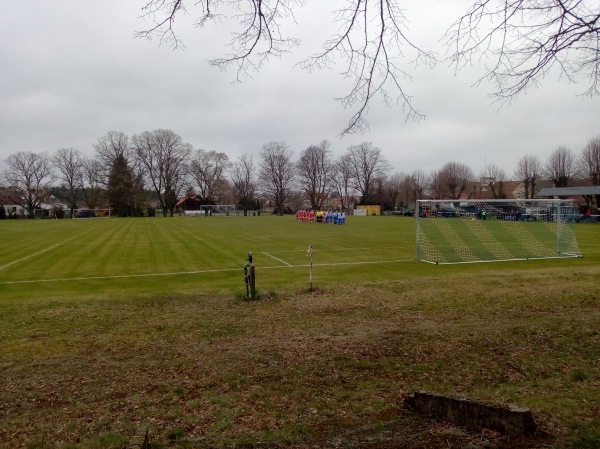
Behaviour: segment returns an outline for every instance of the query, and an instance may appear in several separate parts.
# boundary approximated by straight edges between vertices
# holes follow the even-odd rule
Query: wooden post
[[[250,265],[251,264],[247,263],[244,266],[244,279],[246,290],[246,299],[249,299],[249,276],[248,269]]]
[[[312,251],[312,245],[308,245],[307,255],[308,255],[310,259],[309,268],[309,274],[310,290],[312,293],[313,287],[313,275],[312,277],[313,271]]]
[[[250,265],[250,295],[252,300],[256,299],[255,279],[255,269],[254,265]]]

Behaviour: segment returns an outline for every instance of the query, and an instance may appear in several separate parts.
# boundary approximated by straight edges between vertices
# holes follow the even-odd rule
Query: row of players
[[[314,210],[300,210],[296,212],[296,218],[298,221],[307,222],[330,223],[333,224],[345,224],[346,216],[346,212],[330,211],[322,211],[320,210],[315,212]]]

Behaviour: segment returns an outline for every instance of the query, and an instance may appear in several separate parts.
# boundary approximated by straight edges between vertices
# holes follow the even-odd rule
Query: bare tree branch
[[[170,1],[164,0],[151,0],[141,9],[145,12],[142,17],[150,19],[154,22],[154,26],[146,30],[140,31],[135,34],[135,37],[150,39],[155,35],[160,35],[159,42],[168,44],[174,49],[185,46],[174,31],[174,24],[176,15],[180,11],[185,11],[182,4],[183,0],[174,0]]]
[[[587,77],[587,90],[581,94],[590,97],[598,95],[600,78],[600,5],[593,6],[584,0],[476,0],[466,14],[457,20],[444,36],[447,46],[451,49],[450,60],[457,70],[471,64],[476,57],[489,59],[494,63],[486,68],[486,72],[476,83],[487,79],[496,87],[491,96],[502,103],[510,103],[521,93],[533,86],[538,86],[543,78],[553,69],[557,69],[560,77],[574,83],[580,75]]]
[[[401,104],[405,111],[407,119],[420,119],[425,117],[412,103],[412,98],[402,86],[402,81],[413,79],[408,71],[399,64],[398,57],[403,57],[408,50],[412,53],[412,58],[407,65],[417,66],[422,65],[433,66],[436,60],[435,55],[416,46],[406,35],[405,17],[396,0],[351,0],[350,6],[336,10],[334,20],[341,23],[340,33],[324,44],[323,51],[308,58],[299,64],[301,68],[309,71],[333,67],[340,58],[345,64],[344,77],[352,80],[351,93],[336,99],[346,108],[356,109],[346,128],[341,132],[341,136],[356,132],[363,132],[369,129],[369,124],[365,117],[370,103],[376,96],[381,96],[383,103],[389,107],[394,103]],[[388,92],[389,86],[399,93],[394,97]]]
[[[449,60],[457,71],[479,60],[491,61],[484,74],[475,84],[487,80],[494,85],[493,98],[502,103],[510,103],[520,94],[537,85],[554,69],[569,83],[587,77],[587,88],[581,95],[592,97],[599,94],[600,72],[600,4],[592,0],[472,0],[470,9],[453,24],[443,37],[449,51]],[[352,111],[350,120],[339,136],[369,130],[367,118],[370,103],[377,97],[388,107],[397,104],[403,108],[407,119],[419,120],[425,116],[415,105],[404,85],[413,79],[409,68],[434,65],[437,58],[435,54],[416,45],[407,34],[407,18],[399,0],[344,0],[334,13],[333,20],[340,24],[339,32],[326,42],[321,51],[300,62],[298,66],[304,70],[331,69],[342,63],[342,76],[350,81],[350,89],[347,94],[336,99],[343,107]],[[202,10],[196,24],[201,27],[211,20],[229,18],[237,21],[237,31],[233,33],[229,45],[231,52],[223,57],[212,60],[210,64],[221,69],[236,67],[236,82],[258,70],[272,57],[280,57],[301,43],[284,32],[287,18],[295,22],[294,12],[303,5],[303,0],[198,0],[194,5]],[[143,16],[154,23],[149,29],[136,33],[137,37],[159,37],[161,43],[167,43],[175,48],[184,46],[174,30],[175,18],[186,12],[186,0],[146,0]]]
[[[334,20],[341,23],[340,33],[324,44],[323,51],[300,62],[297,66],[308,71],[333,67],[339,58],[345,66],[342,76],[352,80],[352,87],[347,95],[337,98],[344,108],[354,109],[353,115],[340,135],[369,130],[369,124],[366,119],[369,103],[378,95],[387,107],[398,103],[405,109],[407,119],[420,119],[425,116],[412,104],[412,98],[403,87],[403,82],[412,78],[406,66],[432,65],[436,62],[434,54],[413,44],[406,34],[405,15],[396,0],[346,0],[346,6],[334,11]],[[203,27],[209,20],[224,17],[237,19],[238,31],[234,32],[229,45],[231,52],[224,57],[211,60],[210,64],[223,70],[232,66],[236,68],[235,83],[258,70],[273,57],[280,57],[300,44],[299,40],[284,33],[282,28],[286,19],[295,20],[294,11],[303,5],[303,0],[202,0],[196,4],[203,10],[196,24]],[[174,23],[177,16],[185,11],[184,0],[151,0],[144,6],[144,16],[155,24],[148,29],[138,32],[137,37],[151,38],[157,35],[161,43],[166,43],[175,48],[184,47],[174,30]],[[399,62],[410,51],[408,63],[404,66]],[[232,13],[220,15],[216,12],[227,7]],[[390,93],[390,89],[395,90],[397,94]]]

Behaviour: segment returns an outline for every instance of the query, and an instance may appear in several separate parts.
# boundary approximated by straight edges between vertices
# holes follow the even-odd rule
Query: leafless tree
[[[297,163],[297,171],[300,188],[305,196],[310,202],[312,210],[318,210],[322,209],[323,205],[329,194],[331,183],[331,178],[333,165],[329,142],[325,140],[318,145],[311,145],[302,152]]]
[[[233,193],[239,203],[242,207],[244,212],[244,216],[246,216],[254,200],[256,188],[255,169],[252,155],[243,154],[233,164],[231,175],[231,180],[233,187]]]
[[[9,155],[5,162],[8,166],[4,173],[9,187],[8,191],[12,201],[26,209],[28,213],[28,218],[34,218],[36,209],[40,206],[47,197],[54,178],[50,158],[46,153],[20,152]]]
[[[129,145],[129,138],[125,133],[114,131],[109,131],[106,135],[98,139],[98,141],[94,146],[97,156],[97,158],[101,163],[105,171],[109,170],[114,164],[118,157],[122,156],[128,163],[132,163],[132,151]]]
[[[381,210],[379,211],[389,209],[388,197],[387,193],[386,178],[379,177],[373,180],[371,192],[370,197],[371,197],[370,204],[379,205]]]
[[[399,206],[403,208],[407,208],[416,203],[415,196],[413,192],[412,175],[403,174],[402,182],[400,188],[400,193]]]
[[[600,136],[590,139],[582,151],[578,161],[578,165],[579,171],[584,179],[594,185],[600,185]]]
[[[427,188],[430,182],[429,178],[424,171],[418,169],[413,171],[413,172],[409,178],[409,180],[412,196],[409,197],[410,204],[416,204],[417,199],[425,199],[427,192]]]
[[[146,179],[156,194],[163,212],[163,216],[173,216],[174,209],[178,199],[183,194],[186,183],[187,165],[192,149],[191,145],[183,142],[179,135],[170,130],[159,129],[152,131],[146,131],[132,137],[131,144],[140,166],[144,167]]]
[[[522,182],[524,190],[524,198],[527,199],[534,198],[536,194],[536,187],[541,176],[542,166],[540,159],[534,155],[524,155],[519,159],[515,173],[515,177]]]
[[[575,174],[575,157],[573,151],[563,146],[559,146],[550,156],[546,162],[544,169],[545,176],[554,183],[554,187],[566,187],[570,185],[572,179]]]
[[[492,197],[495,199],[501,199],[506,198],[506,193],[504,190],[506,178],[506,173],[496,165],[492,163],[486,165],[483,175],[481,176],[481,180],[482,188],[484,187],[489,188],[492,193]]]
[[[520,93],[538,84],[553,67],[557,67],[561,75],[570,82],[580,75],[588,79],[587,96],[599,94],[600,64],[600,5],[592,0],[473,0],[470,7],[447,31],[443,38],[457,70],[488,57],[493,59],[481,81],[487,79],[495,85],[494,95],[501,101],[510,102]],[[297,65],[306,70],[331,69],[341,63],[343,67],[340,71],[343,77],[352,81],[349,93],[337,99],[345,108],[352,108],[353,114],[342,134],[368,129],[367,107],[374,98],[380,97],[385,104],[400,103],[409,118],[418,119],[423,117],[405,88],[405,82],[412,78],[407,66],[434,66],[437,56],[431,51],[423,48],[409,38],[406,13],[399,0],[344,0],[333,12],[333,20],[339,23],[339,31],[324,43],[322,50]],[[283,31],[287,21],[296,23],[295,12],[305,3],[300,0],[204,0],[197,2],[190,0],[146,0],[144,15],[153,22],[150,27],[137,33],[138,37],[150,38],[157,35],[161,41],[175,47],[184,46],[174,28],[175,18],[188,12],[186,6],[199,8],[197,26],[203,26],[212,20],[218,23],[225,17],[234,18],[238,25],[232,35],[230,55],[210,61],[212,65],[222,69],[231,66],[237,69],[236,81],[262,67],[269,59],[293,50],[301,42]]]
[[[58,173],[57,178],[63,181],[68,190],[68,196],[67,200],[69,204],[70,211],[72,216],[74,211],[77,207],[77,191],[80,187],[83,170],[83,157],[80,151],[73,148],[59,148],[52,158],[53,165],[57,169]]]
[[[387,195],[387,199],[392,210],[395,210],[398,204],[398,200],[401,194],[403,185],[406,178],[406,175],[402,173],[395,173],[387,177],[385,184],[385,188]]]
[[[597,136],[589,141],[583,149],[578,161],[578,170],[583,178],[592,184],[596,186],[600,185],[600,136]],[[600,195],[596,195],[596,207],[600,208]],[[589,207],[591,207],[591,198],[588,198]]]
[[[93,209],[99,206],[105,190],[103,188],[107,183],[104,177],[105,172],[100,161],[96,159],[83,158],[82,165],[81,177],[79,181],[79,186],[83,193],[83,199],[89,208]]]
[[[532,86],[537,86],[552,69],[556,68],[560,76],[570,82],[581,75],[588,78],[587,97],[597,95],[600,78],[600,3],[588,0],[475,0],[466,14],[459,18],[444,36],[452,53],[451,58],[457,68],[469,65],[476,59],[489,57],[492,61],[482,79],[487,79],[495,85],[494,95],[499,101],[509,102]]]
[[[201,149],[194,152],[190,167],[191,174],[197,185],[200,190],[199,194],[207,204],[217,203],[221,199],[223,182],[225,174],[231,167],[231,163],[228,157],[225,153],[213,151],[206,151]]]
[[[259,177],[264,193],[273,200],[277,215],[283,215],[285,210],[285,205],[291,194],[295,177],[295,166],[292,160],[293,153],[285,142],[269,142],[263,146],[260,156],[259,168],[260,166]]]
[[[341,209],[345,211],[349,210],[351,201],[354,191],[352,184],[352,167],[349,154],[344,154],[333,164],[331,180],[332,184],[332,196],[339,200]]]
[[[384,178],[391,167],[385,158],[380,148],[376,147],[370,142],[363,142],[361,144],[349,147],[346,152],[351,169],[352,178],[356,189],[360,193],[362,204],[368,204],[372,200],[371,195],[375,180],[379,178]]]
[[[448,162],[439,170],[439,181],[441,185],[443,196],[452,199],[459,199],[463,193],[467,190],[474,179],[473,173],[470,167],[462,163],[456,162]]]
[[[217,187],[215,188],[218,193],[218,200],[219,204],[228,205],[232,205],[236,203],[236,198],[234,194],[234,189],[233,185],[228,178],[222,178],[219,182]]]
[[[429,196],[435,199],[444,199],[446,191],[444,181],[441,170],[434,170],[428,177],[428,183],[427,188]]]

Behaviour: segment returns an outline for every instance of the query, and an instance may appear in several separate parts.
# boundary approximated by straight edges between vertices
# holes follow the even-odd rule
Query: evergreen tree
[[[0,204],[0,219],[6,219],[7,217],[6,211],[3,205]]]
[[[110,206],[119,217],[124,217],[132,215],[133,211],[134,184],[134,179],[132,171],[128,165],[126,158],[122,155],[118,155],[112,164],[108,179],[107,195]]]

